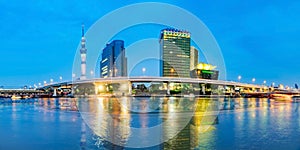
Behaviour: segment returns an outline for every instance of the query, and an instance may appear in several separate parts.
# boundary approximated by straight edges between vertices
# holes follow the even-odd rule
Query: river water
[[[230,150],[235,149],[300,149],[300,131],[299,102],[279,102],[268,99],[256,98],[249,99],[243,98],[211,98],[149,97],[131,98],[127,97],[117,98],[111,98],[97,97],[91,98],[29,99],[27,103],[21,102],[13,103],[9,100],[4,99],[0,100],[0,150],[30,149],[31,150],[51,150],[110,149],[226,149]]]

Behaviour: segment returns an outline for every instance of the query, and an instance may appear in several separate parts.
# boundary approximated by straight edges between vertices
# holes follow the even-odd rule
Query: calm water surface
[[[277,102],[267,99],[247,99],[241,98],[235,99],[223,98],[215,99],[173,98],[127,98],[123,98],[57,99],[32,99],[30,103],[12,103],[4,99],[0,100],[0,150],[28,149],[33,150],[48,150],[112,149],[137,149],[145,146],[149,149],[264,149],[300,149],[300,130],[299,103],[295,102]]]

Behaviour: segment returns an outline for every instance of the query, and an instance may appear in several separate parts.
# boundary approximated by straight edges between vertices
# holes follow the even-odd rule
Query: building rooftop
[[[217,67],[210,64],[204,63],[199,63],[196,67],[195,69],[206,70],[213,70]]]

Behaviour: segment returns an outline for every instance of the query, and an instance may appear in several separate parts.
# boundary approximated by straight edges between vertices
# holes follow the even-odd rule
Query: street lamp
[[[38,83],[39,87],[41,87],[41,83]]]
[[[272,85],[273,88],[275,86],[275,82],[273,82]]]
[[[59,77],[60,81],[61,83],[63,78],[62,77],[62,76]]]
[[[90,72],[92,78],[94,78],[94,75],[93,77],[94,73],[92,69]]]
[[[46,83],[48,82],[44,81],[44,85],[48,84]]]
[[[50,82],[51,83],[53,83],[53,79],[51,77]]]
[[[264,80],[263,82],[264,86],[266,84],[266,80]]]
[[[253,77],[252,82],[255,83],[256,79],[254,78]]]
[[[240,74],[238,77],[238,78],[239,83],[242,77]]]

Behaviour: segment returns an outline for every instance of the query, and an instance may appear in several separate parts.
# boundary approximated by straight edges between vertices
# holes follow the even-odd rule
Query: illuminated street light
[[[63,78],[62,77],[61,75],[59,78],[61,82]]]
[[[263,84],[266,84],[266,80],[265,81],[264,79]]]
[[[275,86],[275,82],[273,82],[272,85],[273,88]]]
[[[48,84],[46,83],[48,82],[44,81],[44,85]]]
[[[256,79],[254,78],[253,77],[252,82],[255,83]]]
[[[93,74],[94,76],[94,71],[92,69],[90,72],[92,78],[94,77]]]
[[[240,74],[238,77],[238,78],[239,83],[242,77]]]
[[[51,77],[50,82],[50,83],[54,83],[52,82],[54,81]]]

